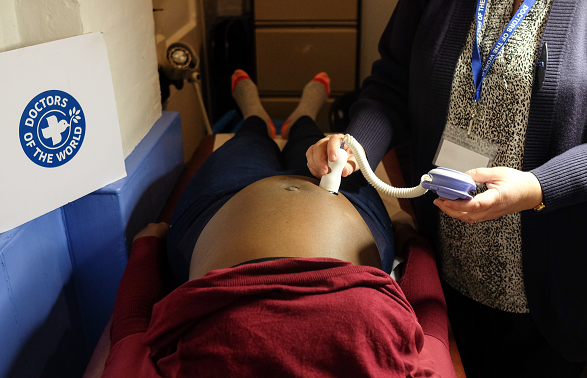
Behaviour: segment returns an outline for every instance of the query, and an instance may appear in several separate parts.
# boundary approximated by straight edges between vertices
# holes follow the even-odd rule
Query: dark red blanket
[[[439,304],[445,301],[433,292],[419,293],[419,306],[426,308],[423,319],[429,330],[422,329],[411,306],[397,283],[381,270],[352,264],[333,259],[286,259],[247,265],[212,272],[203,278],[184,284],[155,304],[151,314],[148,302],[154,303],[164,295],[166,274],[160,273],[161,245],[156,238],[143,238],[136,241],[117,296],[112,327],[112,347],[103,377],[139,376],[144,377],[272,377],[279,376],[304,377],[379,376],[394,377],[454,376],[446,336],[446,314]],[[430,302],[433,306],[427,309],[425,302]]]

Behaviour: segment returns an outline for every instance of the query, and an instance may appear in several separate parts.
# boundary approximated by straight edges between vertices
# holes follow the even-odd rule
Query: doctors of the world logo
[[[30,101],[24,110],[21,117],[19,131],[21,145],[25,153],[31,161],[43,167],[52,168],[60,166],[70,161],[77,153],[81,147],[85,136],[86,125],[84,113],[79,103],[68,93],[58,90],[50,90],[39,94]]]

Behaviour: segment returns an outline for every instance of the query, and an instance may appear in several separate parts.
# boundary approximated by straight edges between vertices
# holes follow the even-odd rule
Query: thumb
[[[345,165],[342,172],[341,176],[343,177],[347,177],[348,176],[356,171],[355,166],[352,161],[348,161]]]
[[[492,181],[496,179],[496,176],[493,171],[492,168],[476,168],[465,172],[465,174],[468,174],[475,182],[479,183],[483,183]]]
[[[342,177],[346,177],[358,170],[359,167],[357,162],[356,159],[352,153],[353,152],[349,150],[349,154],[347,162],[344,167],[342,173]]]

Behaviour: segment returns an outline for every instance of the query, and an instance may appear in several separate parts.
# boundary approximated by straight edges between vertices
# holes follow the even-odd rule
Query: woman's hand
[[[343,134],[333,134],[322,139],[315,144],[309,147],[306,153],[307,161],[308,161],[307,165],[310,171],[315,177],[320,178],[329,172],[328,160],[329,161],[333,162],[337,160],[340,147],[343,138]],[[348,159],[342,172],[342,177],[346,177],[359,169],[358,163],[349,147],[345,145],[344,147],[348,154]]]
[[[438,198],[433,203],[450,216],[468,223],[474,223],[498,218],[504,215],[531,209],[542,202],[542,190],[539,182],[535,175],[529,172],[523,172],[515,169],[504,167],[496,167],[494,168],[480,168],[467,171],[474,181],[486,183],[488,190],[479,194],[470,200],[457,200],[453,201],[443,198]]]
[[[143,237],[154,236],[161,240],[165,240],[169,228],[168,223],[162,222],[160,223],[150,223],[134,237],[133,242],[139,238]]]

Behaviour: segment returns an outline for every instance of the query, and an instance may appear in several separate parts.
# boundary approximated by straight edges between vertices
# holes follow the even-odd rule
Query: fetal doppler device
[[[341,183],[341,177],[342,171],[348,159],[348,155],[344,148],[345,142],[353,153],[359,165],[361,171],[368,182],[380,192],[398,198],[413,198],[421,196],[430,190],[442,197],[452,200],[459,198],[464,199],[471,199],[469,192],[476,189],[476,185],[470,176],[458,171],[440,167],[432,170],[421,177],[420,185],[412,188],[395,188],[385,183],[378,178],[371,169],[361,146],[351,135],[347,134],[343,137],[343,143],[340,150],[338,159],[334,162],[328,162],[331,172],[323,176],[319,186],[327,190],[332,193],[337,194]]]

